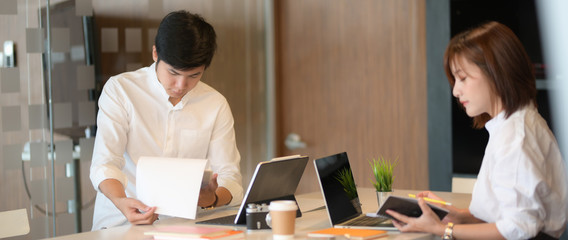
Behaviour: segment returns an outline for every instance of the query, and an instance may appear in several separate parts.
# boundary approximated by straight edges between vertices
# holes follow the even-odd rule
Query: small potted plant
[[[392,187],[394,178],[393,172],[398,162],[398,158],[393,161],[386,159],[381,156],[376,159],[372,159],[369,163],[373,172],[374,180],[370,180],[375,188],[379,207],[383,204],[387,197],[392,193],[393,189]]]

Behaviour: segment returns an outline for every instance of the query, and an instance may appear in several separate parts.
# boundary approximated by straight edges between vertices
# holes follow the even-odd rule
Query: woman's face
[[[490,87],[488,78],[481,70],[478,66],[470,62],[465,58],[458,55],[452,62],[450,66],[455,80],[455,84],[453,88],[453,96],[456,97],[463,106],[468,116],[473,117],[478,116],[484,113],[488,113],[491,117],[495,117],[501,110],[501,106],[499,98],[493,95],[493,97],[497,102],[493,108],[491,99],[493,92]]]

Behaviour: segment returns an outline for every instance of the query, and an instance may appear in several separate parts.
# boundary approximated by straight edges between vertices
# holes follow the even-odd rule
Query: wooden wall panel
[[[387,0],[343,1],[313,0],[309,1],[277,1],[278,60],[277,64],[278,124],[279,153],[283,155],[294,154],[307,154],[312,159],[347,151],[358,186],[371,187],[371,174],[368,161],[380,155],[393,159],[398,157],[399,164],[395,171],[394,188],[426,189],[428,185],[427,170],[426,77],[425,0]],[[319,191],[312,162],[309,162],[297,192]],[[283,139],[291,132],[298,133],[307,144],[307,148],[290,151],[283,146]]]

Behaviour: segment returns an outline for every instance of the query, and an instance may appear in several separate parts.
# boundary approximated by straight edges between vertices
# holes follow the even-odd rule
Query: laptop
[[[258,163],[238,211],[236,215],[233,215],[201,221],[195,223],[202,224],[233,225],[246,225],[246,206],[251,203],[260,204],[264,203],[268,204],[272,201],[277,200],[290,200],[297,201],[294,195],[308,161],[308,156],[295,155],[277,158],[271,160]],[[297,213],[297,217],[301,217],[301,212],[298,207]]]
[[[356,188],[351,189],[347,186],[343,186],[342,182],[348,182],[355,183],[350,165],[348,159],[347,153],[344,152],[314,160],[314,163],[320,186],[331,225],[336,228],[354,228],[369,229],[392,230],[397,230],[394,226],[389,218],[383,216],[371,217],[365,215],[367,214],[362,213],[361,206]]]

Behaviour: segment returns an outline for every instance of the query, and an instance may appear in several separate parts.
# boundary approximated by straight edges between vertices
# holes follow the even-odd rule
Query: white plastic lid
[[[297,210],[298,208],[295,201],[289,200],[277,200],[279,201],[274,201],[270,202],[269,209],[271,211],[286,211]]]

